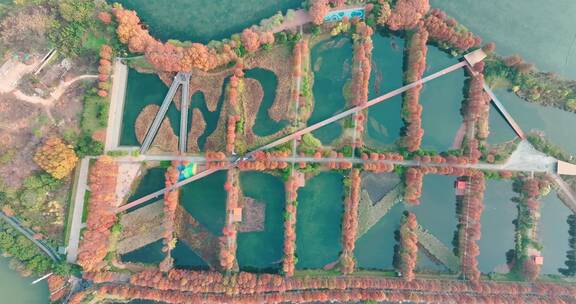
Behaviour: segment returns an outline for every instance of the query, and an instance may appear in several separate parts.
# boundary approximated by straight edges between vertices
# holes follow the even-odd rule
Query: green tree
[[[69,22],[76,22],[80,23],[85,24],[89,23],[95,16],[95,4],[93,0],[58,0],[58,10],[60,14],[63,19]]]

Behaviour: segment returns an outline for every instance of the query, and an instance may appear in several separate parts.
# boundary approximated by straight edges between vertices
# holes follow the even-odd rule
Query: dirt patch
[[[265,227],[264,223],[265,217],[265,204],[257,201],[253,198],[245,197],[243,201],[244,203],[243,210],[243,216],[242,221],[238,227],[238,232],[252,232],[263,231]]]
[[[74,85],[73,88],[69,88],[61,98],[54,103],[51,109],[52,114],[56,121],[63,126],[66,126],[67,129],[72,128],[79,131],[80,119],[79,113],[81,113],[83,105],[82,99],[84,94],[86,90],[83,85]]]
[[[167,116],[162,123],[156,136],[152,143],[152,148],[155,148],[164,152],[176,152],[178,148],[178,138],[175,134],[171,126],[169,118]],[[141,111],[136,120],[135,125],[135,131],[138,142],[142,143],[147,131],[159,109],[159,105],[148,105]]]
[[[139,163],[119,163],[118,168],[118,177],[116,187],[116,194],[117,202],[116,206],[120,206],[124,201],[130,194],[133,188],[134,183],[142,173],[142,165]]]
[[[268,50],[263,50],[245,59],[245,69],[260,68],[271,70],[277,76],[278,82],[275,99],[268,112],[270,118],[277,122],[284,119],[289,119],[289,112],[291,101],[291,88],[293,83],[292,70],[292,59],[293,57],[291,49],[285,45],[281,45]]]
[[[30,104],[17,100],[9,94],[2,94],[0,97],[0,154],[3,158],[0,162],[0,176],[1,180],[7,187],[14,188],[19,188],[22,184],[23,180],[30,175],[34,171],[39,169],[32,159],[37,146],[41,141],[42,135],[50,131],[47,125],[48,119],[42,106]]]
[[[206,127],[206,123],[203,117],[202,113],[199,109],[195,108],[192,113],[191,129],[188,135],[187,150],[189,152],[194,152],[192,153],[200,152],[198,140],[200,136],[204,133]]]

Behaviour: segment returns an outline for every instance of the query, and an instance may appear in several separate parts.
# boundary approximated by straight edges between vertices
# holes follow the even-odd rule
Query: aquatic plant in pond
[[[388,270],[393,269],[394,246],[396,242],[394,239],[394,233],[399,227],[402,214],[405,209],[403,204],[398,203],[367,232],[361,238],[357,240],[354,255],[356,258],[358,268],[367,269],[384,269]]]
[[[285,196],[284,189],[284,184],[280,178],[269,174],[258,172],[241,172],[240,177],[241,188],[244,196],[255,199],[256,201],[265,205],[264,231],[242,232],[238,233],[237,240],[238,245],[237,258],[239,265],[241,269],[275,269],[280,267],[283,251],[283,216]],[[243,221],[247,219],[244,215]],[[243,210],[245,215],[247,210]]]
[[[345,108],[346,102],[344,95],[345,84],[350,80],[351,75],[352,55],[352,44],[350,38],[333,38],[333,39],[321,42],[312,48],[311,53],[311,63],[313,67],[314,75],[314,83],[313,87],[314,101],[314,108],[311,116],[308,122],[308,126],[328,118],[339,112]],[[322,141],[323,144],[329,144],[341,135],[343,129],[339,123],[332,123],[313,132],[314,136]]]
[[[369,99],[377,97],[400,87],[403,85],[402,81],[403,69],[402,64],[403,60],[404,40],[396,37],[386,37],[379,34],[375,34],[372,39],[374,48],[372,58],[372,69],[369,90]],[[398,139],[403,123],[400,116],[402,103],[402,96],[398,95],[368,109],[367,133],[368,137],[366,143],[370,146],[380,147],[394,143]]]
[[[323,172],[307,181],[305,187],[298,190],[298,203],[296,226],[296,254],[298,258],[297,269],[312,268],[321,268],[328,264],[336,261],[341,248],[341,219],[343,211],[343,178],[341,174],[334,172]]]

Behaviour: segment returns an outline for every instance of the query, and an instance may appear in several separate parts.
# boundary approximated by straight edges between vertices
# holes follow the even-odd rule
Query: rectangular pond
[[[241,172],[240,177],[242,192],[245,197],[254,199],[258,203],[263,203],[265,208],[264,219],[264,226],[262,231],[239,232],[237,238],[237,258],[239,266],[243,270],[253,270],[260,271],[264,270],[275,271],[280,268],[283,255],[283,225],[284,219],[283,215],[284,209],[285,195],[284,184],[280,177],[274,176],[270,174],[258,172]],[[243,213],[243,222],[247,219],[246,215],[247,211],[245,206]]]
[[[321,268],[338,260],[341,247],[341,228],[343,208],[343,177],[340,173],[334,172],[323,172],[308,180],[305,187],[298,190],[298,201],[296,227],[296,253],[298,260],[296,269]]]

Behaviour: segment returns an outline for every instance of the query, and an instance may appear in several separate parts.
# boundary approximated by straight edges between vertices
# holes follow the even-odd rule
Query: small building
[[[534,264],[539,265],[543,265],[544,260],[543,256],[539,255],[532,255],[532,262],[533,260]]]
[[[232,208],[231,211],[232,222],[234,223],[241,222],[242,220],[242,208]]]
[[[456,180],[454,184],[455,191],[456,195],[460,196],[465,194],[466,187],[467,185],[466,181],[462,180]]]

